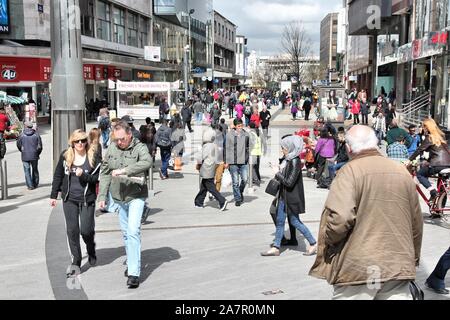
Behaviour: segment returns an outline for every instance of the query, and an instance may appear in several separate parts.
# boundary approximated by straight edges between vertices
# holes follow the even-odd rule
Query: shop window
[[[114,42],[120,43],[121,44],[125,44],[125,10],[115,7],[114,8],[113,13],[114,33]]]
[[[81,19],[81,29],[82,35],[93,37],[94,37],[94,0],[88,0],[80,3]]]
[[[111,41],[111,16],[110,7],[108,3],[102,1],[98,1],[97,4],[97,18],[98,16],[97,25],[97,38],[108,41]]]
[[[149,19],[144,17],[140,17],[139,38],[139,47],[142,48],[143,48],[148,45],[148,41],[149,23]]]
[[[128,12],[128,40],[127,45],[137,47],[138,45],[138,16],[135,14]]]

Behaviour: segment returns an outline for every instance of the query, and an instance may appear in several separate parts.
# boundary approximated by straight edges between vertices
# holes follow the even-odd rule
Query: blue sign
[[[9,8],[9,0],[0,0],[0,34],[8,34],[10,31],[10,27]]]
[[[204,73],[206,70],[202,68],[198,67],[197,66],[194,70],[193,68],[193,72],[197,74]]]
[[[219,79],[214,79],[214,83],[217,84],[219,83]]]

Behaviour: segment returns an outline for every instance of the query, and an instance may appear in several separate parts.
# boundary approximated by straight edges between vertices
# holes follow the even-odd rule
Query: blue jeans
[[[248,165],[230,165],[229,170],[232,177],[232,181],[234,198],[235,202],[242,202],[242,196],[244,192],[248,179],[248,172],[249,168]]]
[[[108,197],[106,210],[110,213],[117,213],[119,211],[119,207],[117,203],[115,203],[110,192],[108,192]]]
[[[203,113],[201,112],[197,112],[196,115],[196,120],[197,124],[202,124],[203,120]]]
[[[417,173],[417,178],[420,183],[427,189],[428,189],[433,186],[432,185],[429,180],[428,178],[431,176],[432,176],[441,171],[444,168],[438,169],[440,168],[434,168],[427,166],[423,166]]]
[[[135,199],[127,203],[115,202],[119,209],[119,215],[120,225],[123,236],[126,252],[127,259],[128,275],[139,277],[141,270],[141,231],[140,233],[142,215],[145,203],[145,199]]]
[[[432,273],[427,280],[427,281],[432,288],[437,289],[445,289],[445,281],[444,281],[447,273],[450,268],[450,248],[449,248],[440,259],[436,267]]]
[[[38,164],[38,160],[33,160],[35,161],[23,161],[23,165],[25,176],[26,184],[28,188],[37,188],[39,185],[39,177]]]
[[[168,170],[169,161],[171,157],[171,150],[169,149],[160,149],[161,153],[162,166],[161,169],[162,173],[164,177],[168,177],[168,173],[167,168]]]
[[[331,165],[328,166],[329,172],[330,177],[333,178],[335,177],[337,171],[341,169],[347,162],[342,162],[340,163],[339,163]]]
[[[275,238],[274,243],[274,247],[279,248],[281,247],[281,242],[284,235],[284,228],[286,219],[285,204],[283,200],[279,200],[277,211],[277,218]],[[315,239],[309,230],[300,220],[298,215],[289,215],[289,220],[294,227],[302,233],[311,246],[315,245],[317,243]]]

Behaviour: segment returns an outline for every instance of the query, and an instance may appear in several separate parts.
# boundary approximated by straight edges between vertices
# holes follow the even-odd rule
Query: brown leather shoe
[[[262,251],[261,256],[280,256],[280,250],[278,248],[274,247],[272,248],[266,252],[263,252]]]

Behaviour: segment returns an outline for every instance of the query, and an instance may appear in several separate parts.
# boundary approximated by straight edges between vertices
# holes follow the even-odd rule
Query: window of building
[[[117,7],[114,7],[113,12],[114,33],[114,42],[125,44],[125,10],[121,9]]]
[[[81,31],[83,35],[87,36],[94,37],[94,0],[88,0],[80,3],[81,19]]]
[[[215,27],[214,25],[215,34],[217,34],[217,21],[215,21],[214,23]]]
[[[97,4],[97,18],[98,16],[97,25],[97,37],[102,40],[111,41],[111,16],[110,7],[108,3],[102,1],[98,1]]]
[[[143,48],[148,45],[148,41],[149,23],[149,19],[141,16],[140,18],[139,35],[139,47],[142,48]]]
[[[130,12],[128,12],[128,41],[127,43],[128,45],[137,47],[138,45],[138,17],[137,15]]]
[[[223,24],[222,27],[222,37],[225,37],[225,28]]]
[[[175,0],[154,0],[154,12],[157,14],[172,13],[176,13],[176,11]]]
[[[222,24],[218,23],[218,33],[219,37],[221,34],[221,25]]]

